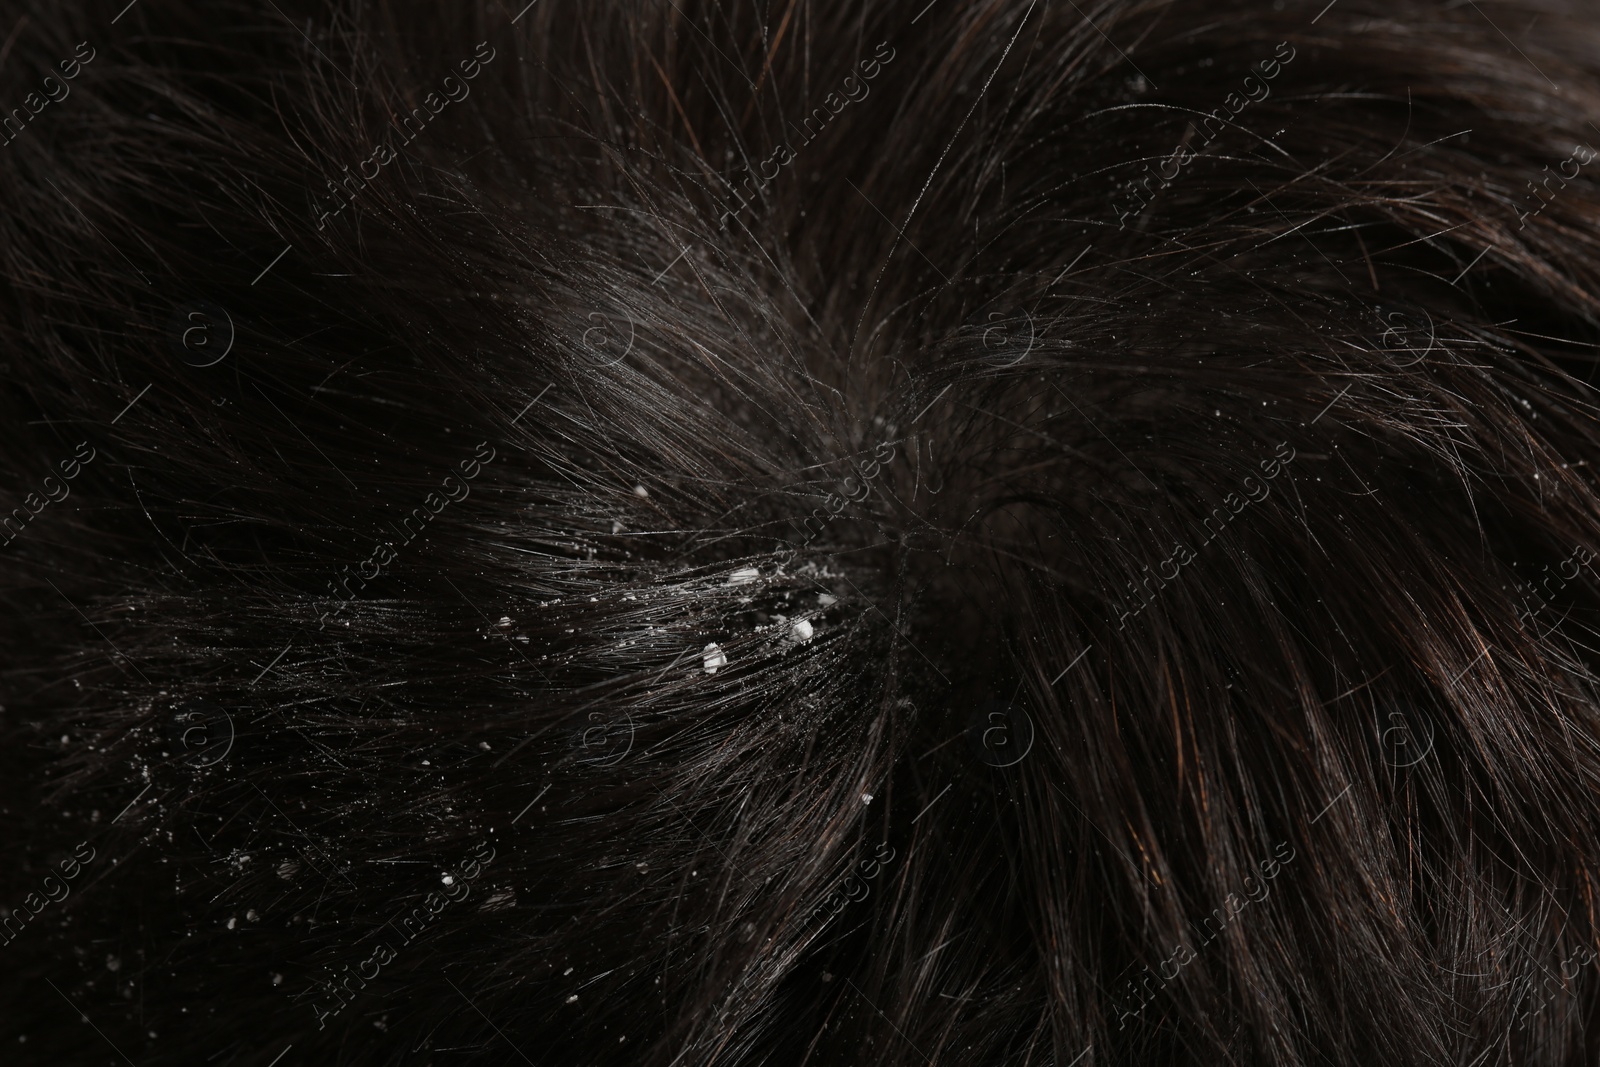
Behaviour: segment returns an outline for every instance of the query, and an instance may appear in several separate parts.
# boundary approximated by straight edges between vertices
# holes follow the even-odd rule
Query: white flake
[[[703,657],[703,668],[706,674],[713,674],[727,664],[727,657],[716,643],[712,642],[705,646]]]
[[[810,639],[814,633],[814,628],[809,620],[802,618],[794,622],[790,631],[792,639],[798,642],[804,642]]]
[[[727,584],[732,585],[738,585],[747,584],[758,579],[761,573],[754,567],[745,567],[734,571],[729,578]]]

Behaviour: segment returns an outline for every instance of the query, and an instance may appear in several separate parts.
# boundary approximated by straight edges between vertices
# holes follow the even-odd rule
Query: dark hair
[[[1600,752],[1597,682],[1597,270],[1600,22],[1578,3],[1249,2],[571,3],[140,2],[29,4],[0,29],[0,430],[3,593],[0,920],[4,1063],[834,1065],[1588,1063],[1594,1060]]]

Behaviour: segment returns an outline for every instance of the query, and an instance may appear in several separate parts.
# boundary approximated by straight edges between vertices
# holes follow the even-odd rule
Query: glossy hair
[[[0,705],[0,960],[3,1063],[712,1065],[1581,1064],[1596,1056],[1600,773],[1597,416],[1600,22],[1587,4],[1289,0],[540,3],[30,2],[1,35],[0,229]]]

